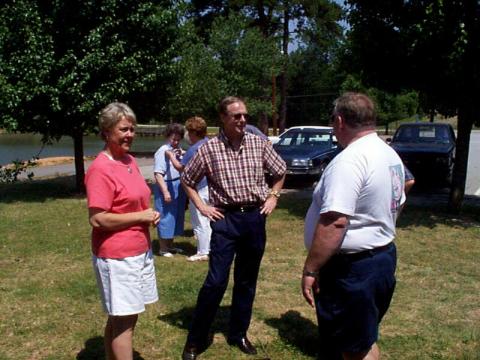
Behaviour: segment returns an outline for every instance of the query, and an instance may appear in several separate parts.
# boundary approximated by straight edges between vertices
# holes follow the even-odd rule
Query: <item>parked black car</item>
[[[313,126],[305,126],[303,127],[294,127],[290,128],[279,136],[278,139],[274,139],[274,148],[286,163],[287,167],[287,177],[302,177],[309,180],[317,181],[327,165],[340,150],[338,146],[331,127]]]
[[[416,178],[429,178],[438,180],[449,183],[451,179],[455,158],[455,153],[456,143],[454,130],[450,124],[430,123],[421,122],[419,123],[413,123],[403,124],[399,127],[390,143],[402,159],[404,163],[410,170]]]

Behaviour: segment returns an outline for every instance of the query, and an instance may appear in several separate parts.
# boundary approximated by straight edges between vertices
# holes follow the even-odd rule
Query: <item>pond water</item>
[[[41,135],[27,134],[10,134],[4,133],[0,135],[0,165],[4,165],[10,163],[14,160],[28,160],[35,156],[41,158],[61,156],[74,156],[73,139],[69,137],[63,137],[57,142],[54,141],[52,145],[45,145],[42,149]],[[162,137],[145,137],[137,136],[134,141],[131,151],[138,152],[153,152],[164,143],[165,139]],[[103,147],[104,143],[98,136],[92,135],[84,137],[84,152],[85,156],[96,155]]]

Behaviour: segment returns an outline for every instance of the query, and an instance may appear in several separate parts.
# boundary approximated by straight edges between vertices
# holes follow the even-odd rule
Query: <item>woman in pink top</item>
[[[139,170],[135,160],[129,153],[135,134],[136,116],[125,103],[111,103],[100,112],[99,125],[102,137],[105,141],[105,147],[89,167],[85,179],[90,223],[92,227],[92,260],[104,308],[108,315],[104,337],[107,359],[133,359],[132,341],[134,328],[139,314],[145,310],[145,305],[157,301],[158,297],[149,230],[150,225],[157,225],[161,215],[150,207],[150,190]]]

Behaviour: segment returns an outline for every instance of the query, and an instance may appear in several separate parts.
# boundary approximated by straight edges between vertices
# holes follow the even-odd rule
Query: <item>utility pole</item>
[[[276,110],[276,77],[274,73],[272,76],[272,131],[272,135],[275,136],[279,133],[277,131],[278,129],[278,116]]]

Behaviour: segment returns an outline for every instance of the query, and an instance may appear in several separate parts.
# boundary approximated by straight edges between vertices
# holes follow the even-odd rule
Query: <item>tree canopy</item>
[[[450,210],[459,212],[464,195],[471,128],[474,122],[480,123],[480,110],[476,104],[476,95],[480,90],[480,3],[472,0],[424,0],[402,1],[391,0],[383,1],[349,0],[349,21],[351,28],[349,32],[349,49],[347,56],[351,70],[361,75],[365,83],[385,89],[414,89],[419,91],[422,98],[427,100],[428,106],[445,115],[458,115],[457,150],[449,206]]]
[[[170,94],[169,105],[171,116],[181,121],[188,115],[203,115],[211,119],[216,119],[217,115],[216,107],[219,99],[227,95],[233,94],[246,98],[250,113],[257,116],[262,112],[271,112],[270,96],[271,92],[271,77],[279,72],[276,59],[280,55],[273,39],[264,39],[258,29],[246,27],[246,19],[241,16],[228,19],[221,17],[216,18],[209,32],[208,40],[201,40],[196,34],[191,23],[185,24],[183,28],[184,34],[180,37],[179,54],[175,66],[177,79],[170,87]]]
[[[279,55],[274,61],[274,66],[279,69],[278,75],[273,78],[272,91],[276,92],[276,84],[278,79],[280,105],[276,106],[276,101],[274,106],[280,114],[280,129],[283,130],[286,126],[287,108],[287,99],[291,88],[295,93],[303,90],[290,87],[289,83],[291,79],[295,86],[302,83],[301,79],[295,81],[297,76],[301,78],[305,73],[292,72],[291,68],[301,69],[299,57],[296,57],[297,64],[293,65],[289,58],[291,51],[290,45],[295,42],[297,48],[315,47],[318,56],[317,60],[324,63],[330,61],[335,47],[342,34],[340,25],[338,23],[342,16],[342,9],[336,2],[327,0],[314,1],[296,0],[268,1],[262,0],[192,0],[187,8],[186,17],[193,19],[196,32],[204,41],[208,42],[217,17],[221,16],[231,20],[241,16],[245,22],[245,29],[257,28],[265,41],[274,41],[277,45],[277,51]],[[307,70],[319,70],[314,64],[308,63],[313,67]],[[271,94],[272,98],[276,99],[276,94]],[[319,102],[323,106],[324,100]],[[324,89],[326,84],[321,84]],[[338,89],[339,81],[336,87]]]
[[[83,152],[82,135],[96,128],[98,111],[113,100],[130,102],[134,110],[141,116],[155,110],[161,112],[161,107],[147,108],[136,106],[136,100],[158,95],[157,104],[165,104],[165,85],[170,77],[177,23],[176,14],[167,1],[104,0],[100,1],[69,1],[7,0],[0,7],[0,46],[2,50],[0,58],[0,126],[10,130],[41,133],[46,140],[69,136],[74,138],[77,181],[77,188],[83,187]]]

